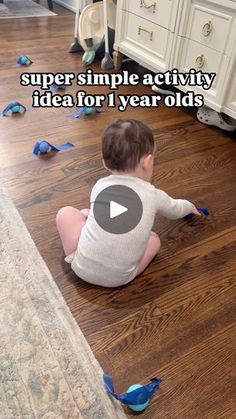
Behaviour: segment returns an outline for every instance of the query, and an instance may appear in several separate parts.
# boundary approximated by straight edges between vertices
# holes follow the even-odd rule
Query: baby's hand
[[[193,205],[191,213],[197,216],[202,216],[201,212],[199,212],[197,208]]]

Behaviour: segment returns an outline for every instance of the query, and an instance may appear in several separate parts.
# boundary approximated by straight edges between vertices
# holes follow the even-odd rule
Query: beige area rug
[[[31,0],[4,0],[3,3],[0,3],[0,18],[12,18],[29,17],[52,16],[56,15],[55,14],[46,8],[38,4]]]
[[[102,378],[102,371],[80,329],[70,312],[48,269],[39,253],[14,205],[4,190],[0,189],[0,343],[0,417],[4,419],[75,419],[79,418],[94,419],[107,419],[126,418],[122,408],[115,400],[111,400],[104,390]]]

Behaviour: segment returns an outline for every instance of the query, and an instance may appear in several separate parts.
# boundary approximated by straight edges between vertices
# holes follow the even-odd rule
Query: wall
[[[59,4],[75,12],[77,7],[77,0],[52,0]],[[92,0],[80,0],[80,2],[81,8],[85,7],[88,4],[92,3]]]
[[[59,4],[75,12],[76,10],[77,0],[52,0]]]

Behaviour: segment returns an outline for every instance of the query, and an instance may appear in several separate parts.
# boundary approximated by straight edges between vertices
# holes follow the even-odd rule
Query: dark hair
[[[121,171],[134,170],[137,166],[142,156],[154,153],[154,140],[152,132],[150,128],[142,122],[134,119],[120,119],[111,123],[105,130],[102,137],[102,151],[104,163],[108,169],[113,170]]]

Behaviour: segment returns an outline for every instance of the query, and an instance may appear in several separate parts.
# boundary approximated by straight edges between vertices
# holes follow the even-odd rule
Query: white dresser
[[[204,90],[200,87],[178,86],[183,91],[192,90],[205,96],[205,104],[219,112],[224,112],[236,119],[236,1],[230,0],[117,0],[117,21],[115,42],[114,46],[115,50],[114,56],[115,68],[119,70],[122,60],[123,54],[133,59],[148,69],[155,72],[163,72],[176,68],[181,72],[187,72],[192,68],[206,72],[216,73],[216,77],[210,90]]]

